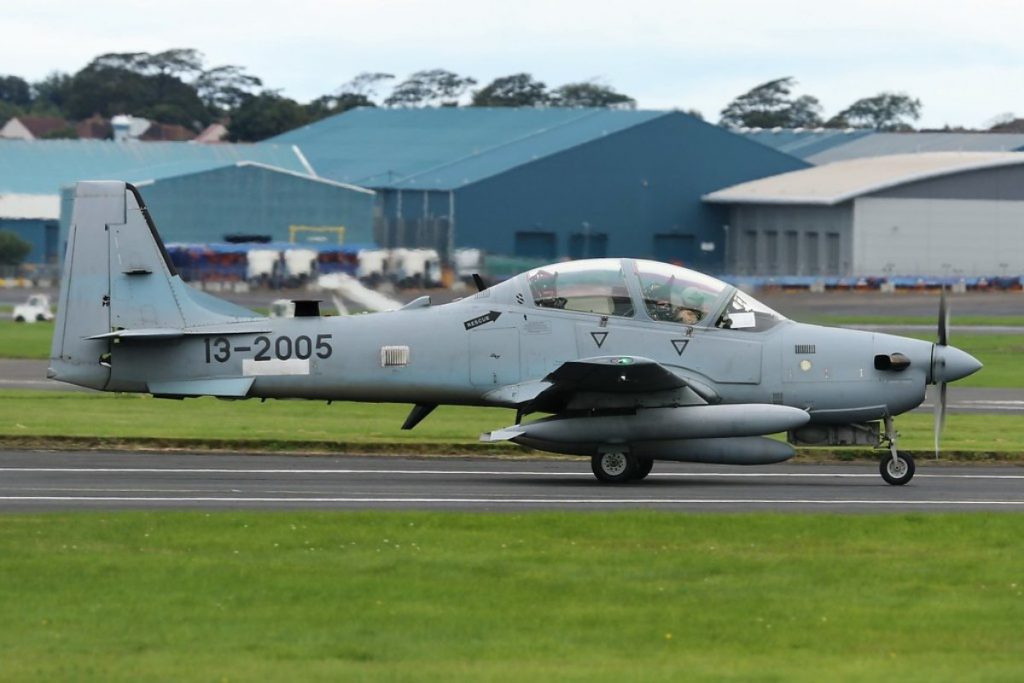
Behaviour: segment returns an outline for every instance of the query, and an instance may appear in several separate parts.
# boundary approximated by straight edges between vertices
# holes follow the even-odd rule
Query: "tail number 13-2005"
[[[329,358],[332,354],[331,334],[318,334],[314,339],[306,335],[301,335],[294,337],[284,335],[273,338],[263,335],[257,336],[253,341],[253,346],[233,346],[227,337],[205,338],[205,363],[215,362],[222,363],[229,361],[233,353],[255,352],[253,357],[254,361],[285,360],[293,358],[302,360],[309,359],[314,355],[321,359]]]

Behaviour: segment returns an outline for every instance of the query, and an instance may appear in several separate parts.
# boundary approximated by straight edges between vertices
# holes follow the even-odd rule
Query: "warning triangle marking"
[[[673,339],[672,343],[677,353],[677,355],[681,356],[687,345],[689,340],[681,339]]]
[[[608,335],[608,332],[590,332],[591,335],[594,341],[598,348],[601,348],[605,340]]]

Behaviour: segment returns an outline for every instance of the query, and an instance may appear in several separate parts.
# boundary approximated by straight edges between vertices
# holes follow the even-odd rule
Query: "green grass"
[[[1024,387],[1024,362],[1020,362],[1024,355],[1024,331],[1019,335],[971,334],[953,334],[949,340],[952,345],[973,355],[984,364],[982,370],[969,377],[956,382],[956,387],[1001,388]],[[934,342],[936,337],[927,335],[908,335]]]
[[[840,326],[872,325],[887,326],[926,325],[937,328],[937,315],[926,316],[892,315],[810,315],[800,317],[799,322],[805,322],[823,325]],[[957,326],[1017,326],[1024,327],[1024,315],[989,316],[975,315],[963,315],[955,314],[951,321],[954,333]]]
[[[6,514],[0,527],[0,677],[5,681],[354,680],[377,681],[905,681],[1020,680],[1024,675],[1024,582],[1019,569],[1024,550],[1024,515],[682,515],[647,512],[575,514],[341,513],[221,513]]]
[[[338,442],[354,445],[378,443],[443,446],[454,443],[476,443],[481,432],[510,425],[515,419],[514,411],[506,409],[441,406],[413,430],[400,430],[411,405],[338,402],[328,405],[323,401],[223,401],[211,398],[188,399],[183,401],[165,400],[134,394],[93,394],[8,390],[0,392],[0,436],[81,436],[117,439],[147,438],[170,439],[225,440],[262,445]]]
[[[322,402],[298,401],[224,401],[208,398],[168,401],[140,395],[93,394],[0,390],[0,436],[29,440],[33,437],[96,438],[112,444],[145,440],[170,440],[179,447],[214,447],[295,450],[306,448],[316,450],[360,449],[414,452],[447,452],[479,449],[478,434],[514,423],[513,410],[442,406],[411,432],[400,429],[410,407],[405,405],[337,402],[329,406]],[[981,414],[950,414],[943,439],[943,449],[949,452],[1002,453],[1014,458],[1024,451],[1024,429],[1018,416]],[[901,447],[922,452],[932,449],[932,415],[923,413],[899,416],[896,425],[902,436]],[[514,454],[516,447],[487,445],[487,450]]]
[[[17,323],[9,318],[0,319],[0,358],[45,359],[49,357],[50,347],[54,329],[54,323],[50,322],[26,323]]]

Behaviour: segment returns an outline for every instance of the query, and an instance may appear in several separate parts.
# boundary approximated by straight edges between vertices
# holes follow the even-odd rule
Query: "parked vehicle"
[[[17,322],[24,322],[28,323],[53,321],[54,317],[51,308],[48,296],[44,294],[34,294],[29,296],[28,300],[26,303],[15,306],[12,315],[13,319]]]

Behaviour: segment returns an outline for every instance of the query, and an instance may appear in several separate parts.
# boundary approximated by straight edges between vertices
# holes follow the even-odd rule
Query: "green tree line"
[[[180,125],[197,132],[214,121],[226,121],[232,141],[256,141],[356,107],[479,106],[483,107],[544,106],[634,108],[636,100],[596,81],[573,82],[552,89],[526,72],[499,77],[477,89],[478,80],[443,69],[418,70],[402,80],[384,72],[364,72],[332,91],[303,104],[265,87],[263,81],[239,65],[206,66],[203,54],[196,49],[178,48],[156,53],[138,52],[100,54],[75,74],[56,72],[33,84],[16,75],[0,76],[0,122],[20,115],[55,116],[76,122],[97,115],[108,118],[118,114],[130,114],[163,123]],[[47,137],[75,137],[73,127],[51,132]]]
[[[177,124],[198,132],[213,121],[227,121],[230,141],[257,141],[356,107],[584,107],[635,108],[635,99],[595,80],[568,83],[552,88],[527,72],[513,73],[481,85],[475,78],[438,68],[417,71],[403,78],[385,72],[364,72],[331,91],[304,104],[264,86],[263,80],[237,65],[206,66],[204,55],[196,49],[177,48],[159,52],[108,53],[98,56],[75,74],[55,72],[33,84],[16,75],[0,76],[0,121],[23,114],[58,116],[76,122],[97,114],[109,118],[118,114],[129,114],[164,123]],[[795,78],[785,77],[765,82],[736,97],[721,111],[719,124],[732,127],[791,128],[803,127],[862,128],[881,130],[910,130],[920,116],[921,101],[904,93],[884,92],[857,100],[831,117],[825,117],[819,100],[811,95],[794,96]],[[51,132],[49,137],[74,137],[73,127]]]

